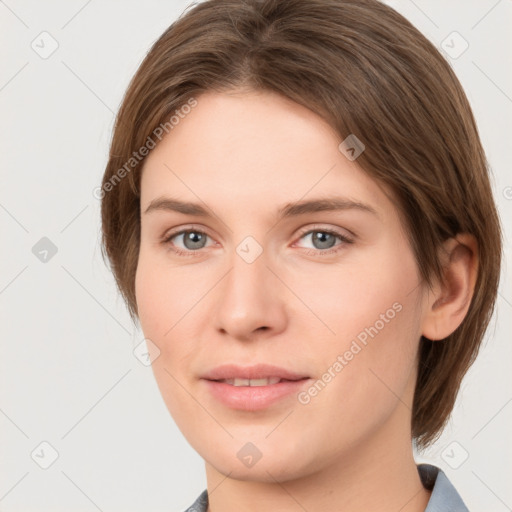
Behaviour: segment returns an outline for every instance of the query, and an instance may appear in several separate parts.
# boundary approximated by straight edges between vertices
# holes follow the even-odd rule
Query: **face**
[[[214,470],[238,479],[269,480],[269,474],[287,481],[360,456],[366,447],[410,441],[410,411],[416,374],[415,367],[424,303],[418,268],[391,195],[337,149],[342,139],[321,118],[304,107],[271,93],[238,91],[224,94],[209,92],[197,97],[197,104],[145,159],[141,185],[141,244],[136,279],[136,297],[142,332],[161,352],[151,365],[162,396],[175,422],[190,444]]]

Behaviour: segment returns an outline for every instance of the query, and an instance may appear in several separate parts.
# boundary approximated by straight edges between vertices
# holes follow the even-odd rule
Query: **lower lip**
[[[283,381],[276,384],[261,386],[235,386],[221,382],[208,380],[204,380],[211,394],[222,403],[228,407],[239,410],[254,411],[262,410],[283,399],[299,392],[306,384],[311,379],[307,378],[296,381]]]

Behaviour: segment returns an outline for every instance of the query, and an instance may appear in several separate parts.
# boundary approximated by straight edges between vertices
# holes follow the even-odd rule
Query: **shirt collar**
[[[469,512],[462,499],[443,471],[435,466],[427,464],[421,464],[417,466],[420,478],[425,488],[432,490],[432,494],[424,512]]]

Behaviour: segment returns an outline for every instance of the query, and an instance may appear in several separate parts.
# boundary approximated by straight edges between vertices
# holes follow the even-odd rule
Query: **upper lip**
[[[308,378],[306,375],[294,372],[281,367],[265,364],[258,364],[250,366],[240,366],[233,364],[226,364],[214,368],[203,375],[202,378],[208,380],[218,380],[239,378],[244,379],[261,379],[265,378],[276,377],[287,380],[298,380]]]

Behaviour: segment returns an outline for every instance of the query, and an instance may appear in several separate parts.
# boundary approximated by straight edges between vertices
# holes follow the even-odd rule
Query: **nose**
[[[217,331],[234,339],[241,340],[248,340],[271,337],[283,331],[286,327],[287,322],[285,288],[272,269],[264,251],[256,260],[250,263],[246,261],[237,253],[233,255],[231,268],[217,288],[214,307],[215,311],[214,318]]]

